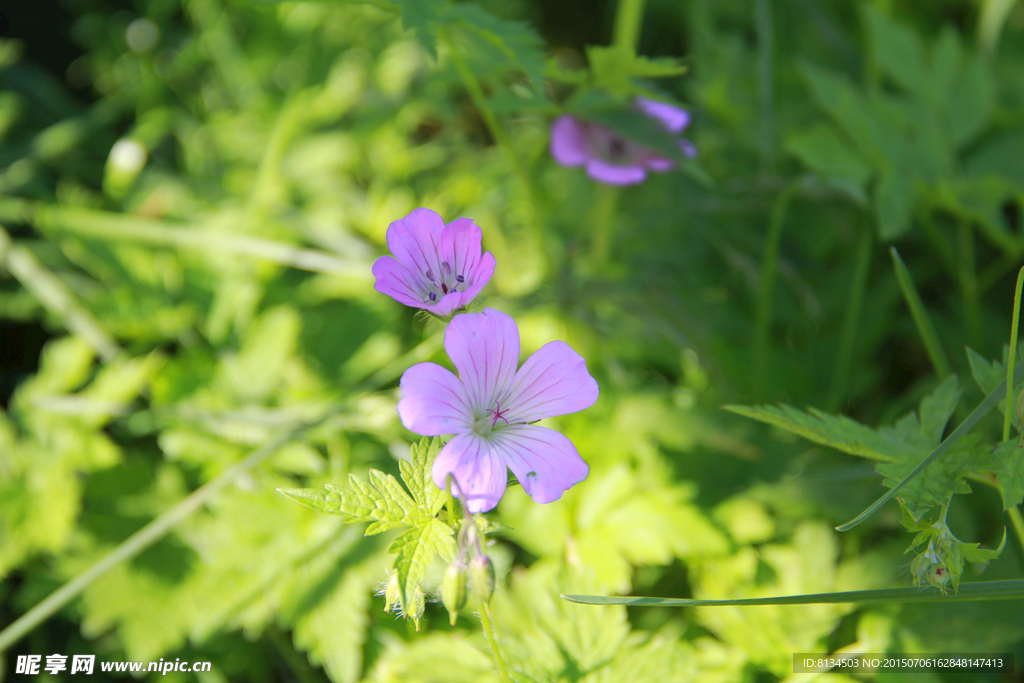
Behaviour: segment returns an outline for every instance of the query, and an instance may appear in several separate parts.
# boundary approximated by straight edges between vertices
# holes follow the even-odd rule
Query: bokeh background
[[[959,419],[981,399],[964,348],[998,360],[1009,339],[1014,280],[1024,252],[1024,7],[1005,1],[647,0],[636,49],[641,56],[681,59],[689,72],[658,79],[617,73],[624,91],[639,88],[690,109],[695,162],[627,189],[602,186],[548,155],[549,122],[602,83],[565,81],[564,73],[588,67],[588,47],[611,43],[619,7],[615,2],[279,2],[252,0],[43,0],[0,7],[0,573],[0,624],[8,624],[141,528],[260,447],[332,409],[336,412],[239,477],[142,554],[113,568],[4,654],[8,679],[17,654],[94,654],[105,660],[209,660],[205,681],[497,681],[477,620],[466,615],[452,629],[440,604],[429,603],[423,632],[382,611],[388,540],[293,504],[274,489],[339,484],[371,467],[396,474],[413,438],[396,420],[397,380],[410,363],[445,362],[439,329],[372,289],[371,263],[383,253],[386,226],[418,206],[476,220],[499,267],[482,300],[517,317],[526,355],[552,339],[565,339],[585,357],[603,392],[596,407],[550,422],[572,437],[592,473],[558,502],[539,507],[513,487],[491,517],[507,527],[490,550],[498,565],[497,625],[518,681],[792,681],[793,652],[1014,652],[1024,662],[1024,622],[1016,601],[904,607],[849,605],[668,610],[568,605],[560,592],[732,598],[909,585],[909,540],[895,504],[848,534],[834,532],[884,491],[872,465],[718,409],[723,404],[782,403],[845,414],[871,427],[891,425],[953,372],[965,391]],[[950,505],[949,524],[961,539],[994,548],[1008,525],[997,490],[980,483]],[[890,246],[899,249],[937,333],[939,356],[919,334],[894,272]],[[999,560],[966,571],[965,580],[1019,578],[1024,559],[1012,537]],[[994,675],[917,674],[915,680],[1012,680]],[[997,435],[1002,420],[994,415],[979,429]]]

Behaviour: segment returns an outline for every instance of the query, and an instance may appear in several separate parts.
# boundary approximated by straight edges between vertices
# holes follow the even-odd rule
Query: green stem
[[[645,0],[619,0],[616,12],[613,39],[613,44],[627,51],[631,54],[635,54],[636,48],[640,35],[645,4]]]
[[[829,398],[827,404],[829,412],[835,412],[840,406],[845,395],[846,387],[856,336],[856,331],[867,286],[873,238],[871,226],[865,224],[861,229],[860,239],[858,244],[853,275],[841,335],[840,345],[831,383]]]
[[[306,431],[321,424],[342,411],[343,406],[336,406],[317,418],[279,436],[255,451],[246,458],[196,490],[169,510],[142,528],[89,568],[65,584],[3,630],[0,634],[0,652],[2,652],[86,589],[91,583],[114,567],[137,556],[180,524],[221,490],[273,454],[281,447]]]
[[[490,646],[497,670],[500,674],[501,680],[507,683],[511,683],[511,679],[508,673],[495,636],[492,624],[492,617],[490,613],[490,607],[485,604],[481,606],[479,615],[485,636]]]
[[[594,273],[600,273],[607,265],[615,230],[615,222],[620,195],[620,188],[604,185],[596,187],[597,197],[594,207],[593,224],[595,228],[592,246],[592,261]]]
[[[1024,266],[1019,271],[1016,285],[1011,328],[1010,346],[1008,351],[1007,370],[1007,394],[1005,410],[1002,441],[1009,440],[1014,404],[1014,398],[1013,369],[1015,365],[1015,358],[1017,345],[1022,289],[1024,285]]]
[[[764,399],[767,381],[767,351],[772,309],[773,296],[778,266],[778,256],[785,217],[797,189],[796,183],[791,183],[779,194],[774,203],[762,258],[761,279],[756,305],[753,347],[753,394],[755,400],[760,401]]]
[[[890,250],[898,282],[913,319],[926,350],[935,370],[943,380],[952,373],[950,364],[918,291],[908,270],[894,245]]]
[[[970,343],[975,349],[981,349],[983,344],[978,293],[978,285],[975,260],[975,250],[973,228],[968,222],[961,222],[957,227],[957,249],[959,256],[959,276]]]

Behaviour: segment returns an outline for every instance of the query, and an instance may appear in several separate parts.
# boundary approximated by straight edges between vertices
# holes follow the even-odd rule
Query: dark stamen
[[[465,280],[464,276],[460,275],[457,275],[456,277],[456,281],[459,283],[463,283],[466,281]]]
[[[444,294],[446,294],[448,293],[448,289],[446,284],[442,283],[441,286],[442,289]]]
[[[626,150],[626,145],[624,140],[616,136],[611,138],[609,145],[610,154],[614,157],[619,157],[623,156]]]
[[[442,263],[442,269],[443,269],[445,273],[444,274],[446,275],[450,275],[451,271],[451,267],[446,261]]]
[[[426,273],[426,277],[432,282],[436,281],[435,280],[434,276],[431,270],[429,268]]]
[[[431,291],[429,294],[429,298],[431,302],[436,302],[437,300],[437,296],[435,292]]]

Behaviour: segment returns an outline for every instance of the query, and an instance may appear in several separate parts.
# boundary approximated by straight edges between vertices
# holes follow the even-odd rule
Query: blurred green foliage
[[[1009,338],[1012,278],[1024,252],[1024,7],[1010,10],[996,49],[984,53],[974,35],[986,2],[648,1],[636,58],[608,45],[615,7],[595,6],[602,33],[573,33],[574,3],[302,2],[141,0],[116,13],[97,1],[74,4],[71,39],[86,52],[66,75],[91,87],[88,105],[25,59],[14,41],[0,41],[0,310],[5,324],[43,325],[50,337],[34,374],[20,382],[0,416],[0,623],[11,622],[150,522],[275,438],[296,435],[146,550],[112,569],[6,652],[8,672],[17,654],[94,653],[104,660],[211,660],[205,681],[498,681],[475,619],[463,614],[453,629],[440,603],[427,603],[423,634],[385,613],[379,595],[396,530],[364,537],[365,529],[297,505],[275,490],[345,485],[347,476],[399,476],[414,439],[396,420],[397,378],[415,361],[446,362],[439,332],[372,288],[371,262],[383,252],[386,225],[420,206],[474,219],[499,263],[485,300],[517,318],[525,354],[560,338],[584,355],[602,390],[597,406],[551,422],[572,439],[591,468],[590,477],[555,503],[539,507],[514,487],[496,509],[494,624],[514,678],[523,681],[758,681],[789,677],[792,652],[1015,652],[1024,657],[1024,636],[1016,603],[859,608],[854,605],[704,608],[680,611],[567,604],[561,592],[731,598],[890,587],[913,580],[900,508],[893,504],[851,533],[833,531],[880,495],[882,478],[851,454],[878,460],[880,475],[898,479],[941,439],[962,391],[971,405],[983,394],[934,372],[886,251],[895,242],[953,370],[990,393],[1006,375],[996,358]],[[565,110],[616,126],[628,137],[657,146],[665,137],[620,105],[635,93],[688,104],[698,160],[633,188],[607,188],[553,162],[547,152],[549,120]],[[956,488],[947,521],[959,538],[995,548],[1023,491],[1016,433],[993,454],[968,442],[938,490],[921,483],[900,499],[916,518]],[[1020,577],[1024,558],[1013,534],[1000,558],[964,568],[964,580]],[[787,403],[747,410],[770,427],[718,410],[721,404]],[[437,587],[443,564],[417,568],[428,591]],[[999,419],[992,415],[975,431],[998,441]],[[594,257],[602,229],[612,244],[608,261]]]

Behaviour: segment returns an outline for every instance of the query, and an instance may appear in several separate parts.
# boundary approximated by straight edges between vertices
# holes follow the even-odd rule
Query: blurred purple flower
[[[446,225],[440,215],[430,209],[418,208],[405,217],[390,224],[386,236],[388,245],[394,257],[381,257],[373,265],[372,272],[376,279],[375,289],[408,306],[425,309],[440,316],[446,316],[469,304],[490,279],[494,272],[495,260],[490,251],[481,255],[481,230],[471,219],[460,218]]]
[[[452,473],[466,497],[470,512],[484,512],[496,507],[507,485],[507,467],[511,469],[529,496],[538,503],[555,502],[568,488],[586,479],[589,469],[569,439],[556,431],[531,424],[543,418],[575,412],[593,405],[599,394],[597,383],[588,373],[585,360],[563,341],[550,342],[537,351],[517,371],[520,349],[518,328],[510,315],[488,308],[481,313],[457,315],[446,328],[445,348],[460,377],[434,363],[419,363],[404,372],[400,384],[402,396],[397,408],[403,426],[423,436],[456,435],[441,450],[431,469],[435,485],[446,490],[446,476]]]
[[[553,157],[560,165],[571,167],[584,165],[588,175],[596,181],[613,185],[629,185],[644,182],[648,171],[664,172],[673,169],[674,163],[650,150],[629,140],[606,126],[578,119],[570,115],[563,115],[553,121],[550,134],[550,150]],[[639,97],[635,100],[637,107],[648,116],[657,120],[671,133],[678,134],[687,127],[690,121],[690,115],[687,111],[666,103]],[[696,156],[696,149],[690,140],[679,139],[679,144],[684,154],[690,157]]]

